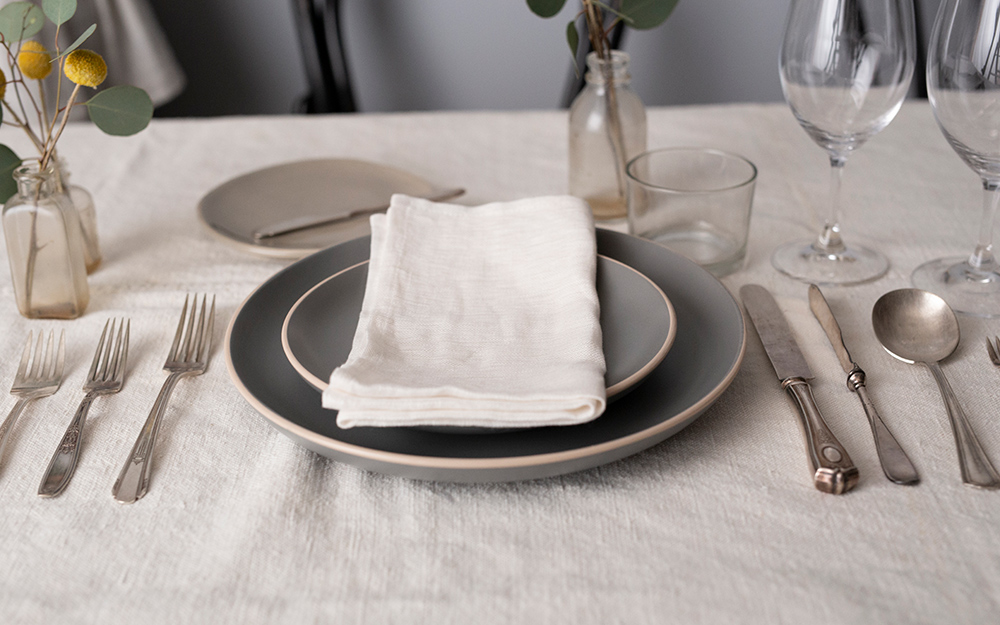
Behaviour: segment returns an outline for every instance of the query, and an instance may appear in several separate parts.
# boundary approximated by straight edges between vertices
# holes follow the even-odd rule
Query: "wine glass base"
[[[996,269],[985,272],[974,270],[968,263],[968,257],[953,257],[930,261],[916,268],[911,277],[912,284],[917,288],[931,292],[941,297],[957,312],[977,317],[992,318],[1000,318],[1000,273]]]
[[[772,265],[783,274],[800,281],[822,285],[845,285],[858,284],[874,280],[884,275],[888,269],[889,263],[885,256],[868,248],[851,246],[835,253],[821,251],[814,246],[815,240],[790,242],[778,246],[774,251],[771,258]]]

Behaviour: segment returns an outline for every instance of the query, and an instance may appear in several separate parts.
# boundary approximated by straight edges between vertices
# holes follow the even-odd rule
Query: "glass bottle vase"
[[[19,167],[13,174],[19,191],[4,204],[2,215],[3,228],[15,297],[20,314],[30,318],[72,319],[82,315],[89,301],[89,293],[84,255],[84,240],[79,215],[64,193],[57,191],[56,178],[58,174],[52,166],[43,171],[39,171],[38,162]]]
[[[569,116],[569,194],[588,200],[596,220],[601,221],[624,221],[627,213],[626,202],[627,193],[625,167],[630,159],[646,150],[646,112],[640,99],[630,86],[629,57],[625,52],[611,51],[611,59],[603,60],[593,51],[587,57],[586,85],[571,105]]]
[[[58,177],[56,181],[59,190],[67,195],[71,203],[78,213],[83,235],[85,263],[88,274],[96,270],[102,260],[102,256],[98,236],[96,211],[92,195],[85,188],[71,183],[70,174],[63,159],[58,159],[57,164]]]

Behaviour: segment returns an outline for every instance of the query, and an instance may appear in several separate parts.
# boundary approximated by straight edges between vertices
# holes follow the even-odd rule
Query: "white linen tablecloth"
[[[744,283],[761,283],[775,294],[814,369],[816,399],[862,473],[857,490],[838,498],[813,489],[797,416],[778,384],[753,329],[741,373],[721,399],[688,429],[643,453],[591,471],[524,483],[473,485],[413,481],[366,472],[307,452],[267,425],[231,384],[218,346],[207,374],[179,383],[160,431],[150,494],[132,506],[118,505],[110,489],[164,378],[161,368],[185,292],[218,294],[217,346],[229,318],[243,299],[286,263],[249,256],[215,239],[199,223],[194,209],[201,195],[233,176],[268,165],[311,157],[350,157],[391,164],[442,185],[464,185],[467,205],[566,192],[565,112],[408,114],[158,121],[135,138],[111,138],[84,124],[67,128],[60,147],[76,182],[94,192],[105,263],[90,279],[92,298],[86,316],[70,322],[28,321],[17,314],[8,276],[0,276],[0,385],[11,384],[21,343],[30,329],[68,330],[68,376],[58,395],[32,403],[17,426],[0,469],[0,623],[599,623],[992,623],[1000,616],[1000,492],[980,492],[962,486],[945,410],[928,372],[890,359],[876,343],[869,319],[872,305],[882,292],[907,285],[911,269],[929,258],[970,252],[980,216],[980,183],[945,143],[925,102],[906,103],[895,122],[851,157],[845,173],[845,237],[884,250],[893,264],[887,277],[865,286],[824,289],[858,363],[868,372],[871,396],[924,478],[919,487],[896,487],[881,475],[867,422],[806,302],[806,286],[780,276],[768,263],[776,243],[815,233],[813,206],[823,206],[829,176],[827,160],[782,105],[740,105],[649,110],[649,146],[708,145],[742,153],[760,167],[747,268],[723,280],[733,293]],[[92,409],[79,468],[66,493],[46,501],[35,495],[42,471],[76,407],[94,346],[105,319],[122,314],[132,318],[131,371],[121,394],[98,399]],[[1000,465],[1000,373],[987,360],[982,338],[1000,332],[1000,322],[962,318],[963,343],[944,367],[988,453]]]

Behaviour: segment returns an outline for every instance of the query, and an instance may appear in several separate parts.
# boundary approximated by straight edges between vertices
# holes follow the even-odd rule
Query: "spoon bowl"
[[[893,356],[908,363],[941,361],[953,353],[960,341],[960,330],[956,315],[942,297],[923,290],[909,288],[892,291],[880,297],[873,308],[872,321],[876,337],[885,349]]]
[[[927,367],[932,373],[944,400],[955,439],[963,482],[970,486],[989,489],[1000,488],[1000,476],[987,457],[939,364],[956,350],[960,340],[960,331],[956,315],[944,300],[938,296],[922,290],[909,288],[892,291],[879,298],[873,307],[872,322],[877,339],[892,356],[911,364],[918,363]]]

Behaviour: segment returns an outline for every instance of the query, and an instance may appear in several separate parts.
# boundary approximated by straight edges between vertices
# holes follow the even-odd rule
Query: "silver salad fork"
[[[2,460],[3,454],[9,435],[26,404],[31,400],[52,395],[57,391],[61,383],[65,361],[65,330],[60,332],[58,348],[54,348],[54,334],[50,330],[48,340],[43,348],[44,333],[39,333],[37,344],[32,358],[32,332],[29,333],[10,394],[19,397],[18,401],[0,427],[0,460]]]
[[[167,402],[177,381],[183,377],[200,375],[206,371],[211,349],[215,309],[215,296],[212,301],[211,308],[206,314],[207,295],[203,295],[197,322],[195,318],[198,305],[197,293],[191,302],[190,315],[186,297],[171,349],[163,369],[169,374],[133,447],[112,489],[112,493],[116,500],[122,503],[133,503],[145,495],[148,489],[153,448],[161,419],[166,410]]]
[[[83,428],[90,406],[98,396],[116,393],[123,387],[126,365],[131,321],[123,319],[117,324],[117,336],[115,319],[106,322],[96,349],[88,377],[83,386],[85,395],[52,457],[39,486],[38,495],[44,497],[53,497],[59,495],[66,487],[74,474],[78,461],[82,440]]]

